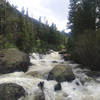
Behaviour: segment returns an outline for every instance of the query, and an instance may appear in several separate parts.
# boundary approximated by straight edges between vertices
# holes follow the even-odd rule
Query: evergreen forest
[[[36,52],[43,53],[48,50],[52,49],[57,51],[58,50],[65,48],[65,46],[67,42],[68,38],[67,34],[63,31],[62,32],[58,31],[55,24],[53,22],[52,25],[49,25],[47,20],[45,23],[42,23],[41,21],[41,17],[37,20],[33,18],[29,17],[28,10],[28,8],[25,12],[24,6],[21,11],[21,12],[16,9],[17,7],[13,5],[12,6],[9,2],[5,2],[5,0],[0,0],[0,49],[11,48],[16,48],[22,51],[27,53]]]

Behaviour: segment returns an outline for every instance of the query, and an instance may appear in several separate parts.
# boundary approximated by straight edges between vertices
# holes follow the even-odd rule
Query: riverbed
[[[18,84],[24,88],[26,92],[26,93],[25,97],[20,98],[19,100],[35,100],[35,98],[41,91],[41,90],[38,86],[39,81],[40,82],[44,82],[44,90],[45,100],[100,100],[100,77],[95,77],[97,78],[90,77],[86,75],[87,74],[85,73],[90,71],[87,69],[82,69],[77,67],[78,65],[79,64],[71,63],[71,61],[64,61],[64,60],[60,54],[57,52],[53,51],[49,54],[46,54],[44,55],[36,53],[32,53],[30,56],[30,61],[32,64],[29,68],[27,72],[17,72],[1,75],[0,76],[0,84],[5,83],[14,83]],[[73,68],[72,69],[75,76],[75,80],[71,81],[73,82],[68,82],[66,81],[61,83],[62,90],[58,91],[55,91],[54,88],[57,83],[55,80],[51,81],[50,81],[47,80],[48,74],[56,65],[60,64],[64,64],[68,65]]]

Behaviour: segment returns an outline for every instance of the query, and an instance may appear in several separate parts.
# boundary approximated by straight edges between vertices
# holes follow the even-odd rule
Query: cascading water
[[[51,52],[50,54],[42,55],[34,53],[30,56],[30,60],[32,64],[32,66],[30,66],[28,71],[26,73],[22,72],[16,72],[8,74],[2,75],[0,77],[0,84],[5,83],[16,83],[20,85],[25,89],[26,93],[25,97],[20,98],[19,100],[35,100],[35,98],[41,91],[39,87],[38,88],[38,83],[42,81],[44,81],[44,90],[45,100],[100,100],[100,86],[99,82],[100,78],[98,76],[97,80],[87,76],[84,72],[89,70],[84,69],[76,68],[77,64],[71,64],[70,62],[66,62],[62,59],[60,54],[57,53],[59,52]],[[54,87],[57,82],[55,81],[47,81],[45,75],[47,75],[49,71],[55,67],[55,65],[59,64],[63,64],[61,63],[71,66],[76,77],[76,79],[71,82],[65,82],[61,83],[62,89],[61,91],[54,91]],[[34,77],[33,78],[33,73],[36,72],[41,75],[38,78]]]

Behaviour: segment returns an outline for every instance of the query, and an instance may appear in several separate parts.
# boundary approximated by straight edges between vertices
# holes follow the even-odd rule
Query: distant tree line
[[[47,23],[43,24],[39,18],[39,21],[38,21],[34,19],[29,17],[28,12],[28,8],[25,14],[24,6],[21,12],[19,12],[16,8],[16,6],[11,6],[8,1],[6,4],[6,13],[5,10],[5,6],[1,7],[0,10],[0,49],[9,48],[15,47],[21,50],[22,51],[29,53],[30,52],[45,52],[45,51],[50,49],[57,50],[64,48],[67,42],[68,37],[66,33],[62,31],[63,32],[58,31],[55,24],[52,24],[50,27]],[[4,0],[1,0],[0,2],[4,2]]]
[[[69,21],[68,25],[70,30],[71,28],[70,36],[67,47],[68,51],[71,55],[72,59],[73,59],[77,62],[83,64],[84,68],[86,66],[94,70],[100,70],[100,60],[99,62],[100,56],[100,0],[70,0],[70,6],[69,17]]]

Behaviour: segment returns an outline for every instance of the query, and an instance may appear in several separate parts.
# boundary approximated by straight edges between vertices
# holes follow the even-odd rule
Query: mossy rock
[[[70,82],[75,79],[75,77],[72,71],[72,68],[69,66],[61,64],[62,65],[56,65],[58,66],[54,67],[55,68],[51,70],[48,76],[48,80],[55,80],[59,82],[69,81]]]
[[[17,100],[23,96],[25,96],[25,90],[23,89],[24,88],[14,83],[3,83],[5,84],[0,84],[0,100]]]
[[[0,51],[0,72],[1,74],[10,73],[16,71],[25,71],[23,72],[27,71],[28,67],[29,63],[30,65],[30,60],[28,55],[27,54],[22,52],[15,48],[12,48],[8,49],[4,49]]]

